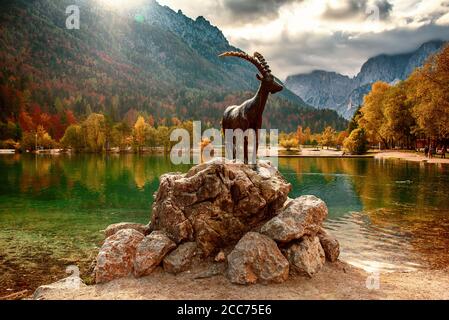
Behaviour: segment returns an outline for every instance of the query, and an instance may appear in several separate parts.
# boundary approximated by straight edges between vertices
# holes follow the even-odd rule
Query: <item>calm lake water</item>
[[[103,240],[100,230],[112,223],[127,221],[146,223],[150,220],[152,195],[158,188],[158,177],[165,172],[189,170],[187,166],[175,166],[162,156],[111,155],[45,156],[22,155],[0,155],[0,296],[25,289],[33,290],[38,285],[51,282],[65,276],[65,269],[68,265],[77,264],[85,273]],[[280,170],[293,186],[291,197],[312,193],[327,202],[330,214],[325,226],[340,239],[342,260],[370,271],[411,271],[422,268],[441,268],[449,265],[449,166],[423,164],[391,160],[354,159],[280,158],[279,163]]]

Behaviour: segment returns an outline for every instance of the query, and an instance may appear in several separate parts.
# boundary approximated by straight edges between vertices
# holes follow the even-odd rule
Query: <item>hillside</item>
[[[154,118],[156,123],[170,123],[172,118],[201,120],[207,125],[218,126],[224,109],[226,105],[240,103],[257,89],[256,69],[244,61],[233,59],[220,59],[216,56],[223,51],[238,49],[230,45],[220,30],[201,17],[194,20],[150,0],[142,7],[119,11],[109,10],[92,1],[84,0],[38,0],[32,1],[18,0],[3,2],[0,18],[0,122],[19,122],[24,130],[20,117],[40,113],[49,114],[51,126],[64,128],[68,122],[68,118],[83,119],[92,112],[102,112],[113,121],[127,120],[132,122],[138,113]],[[264,127],[293,131],[298,125],[309,126],[315,131],[321,131],[327,124],[342,130],[347,123],[332,110],[315,110],[286,88],[280,95],[270,98],[264,117]],[[73,4],[79,5],[81,13],[80,30],[69,30],[65,28],[66,7]],[[60,130],[53,130],[54,138],[61,138]]]
[[[384,54],[371,58],[363,64],[359,73],[353,78],[333,72],[323,71],[314,71],[308,74],[301,74],[290,76],[286,79],[286,86],[303,99],[307,103],[318,108],[329,108],[335,110],[341,115],[349,119],[363,102],[363,98],[371,89],[371,85],[377,81],[383,81],[389,83],[393,83],[399,80],[404,80],[412,73],[415,68],[422,66],[429,56],[439,51],[444,45],[444,41],[430,41],[422,45],[415,51],[403,54],[389,55]]]

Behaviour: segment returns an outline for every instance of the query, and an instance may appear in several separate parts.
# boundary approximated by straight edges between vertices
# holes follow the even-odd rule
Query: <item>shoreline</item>
[[[386,151],[375,154],[374,159],[394,159],[407,161],[424,163],[435,164],[449,164],[449,160],[447,157],[446,159],[439,157],[427,158],[421,153],[414,152],[398,151]],[[448,156],[449,158],[449,153]]]
[[[371,285],[372,274],[340,261],[333,263],[326,263],[322,270],[312,278],[297,276],[292,276],[285,282],[281,284],[257,284],[245,286],[231,284],[225,276],[217,275],[206,278],[198,278],[198,273],[192,272],[186,272],[176,275],[164,273],[160,267],[149,276],[138,279],[131,277],[114,280],[108,283],[87,286],[83,285],[78,289],[70,288],[61,288],[57,286],[45,286],[37,291],[30,299],[45,300],[138,300],[211,300],[215,299],[224,300],[302,300],[365,299],[411,299],[415,300],[428,299],[449,299],[449,270],[422,270],[411,272],[380,273],[378,284]]]
[[[283,155],[281,154],[276,157],[281,158],[337,158],[335,159],[342,158],[361,158],[370,159],[375,158],[375,154],[359,155]]]

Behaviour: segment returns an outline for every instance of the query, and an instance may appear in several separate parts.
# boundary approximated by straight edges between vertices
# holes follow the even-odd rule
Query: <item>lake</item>
[[[65,268],[70,265],[77,265],[85,275],[103,240],[102,230],[110,224],[125,221],[146,223],[150,220],[152,196],[159,186],[158,177],[164,173],[174,171],[187,172],[188,166],[174,166],[165,156],[135,155],[66,155],[52,156],[23,154],[25,155],[0,155],[0,296],[26,289],[33,290],[40,284],[49,283],[65,276]],[[279,169],[293,186],[292,197],[308,194],[313,194],[323,199],[329,207],[329,217],[325,225],[338,237],[341,247],[341,259],[369,271],[411,271],[423,268],[443,268],[449,265],[449,166],[392,160],[320,158],[279,158]]]

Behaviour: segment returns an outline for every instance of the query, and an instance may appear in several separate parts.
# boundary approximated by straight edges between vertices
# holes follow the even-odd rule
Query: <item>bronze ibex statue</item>
[[[269,94],[274,94],[283,90],[283,86],[277,82],[272,74],[269,66],[262,55],[257,52],[252,56],[242,52],[225,52],[218,57],[237,57],[248,61],[258,68],[259,74],[256,75],[257,79],[261,82],[258,90],[255,96],[238,106],[230,106],[225,110],[222,121],[223,132],[229,129],[235,130],[240,129],[244,132],[249,129],[255,130],[255,153],[257,156],[259,134],[262,124],[262,117]],[[248,165],[248,140],[245,136],[244,143],[244,163]],[[235,138],[232,143],[233,158],[236,159]]]

